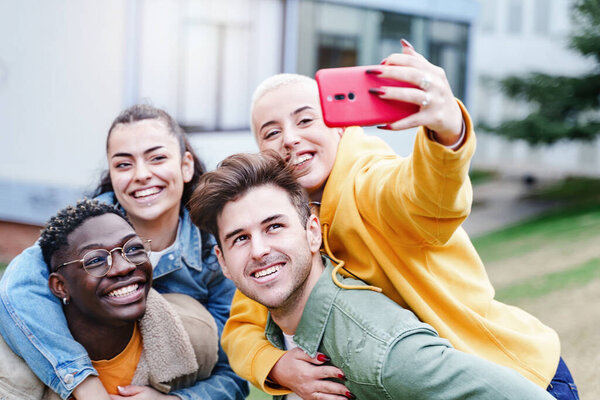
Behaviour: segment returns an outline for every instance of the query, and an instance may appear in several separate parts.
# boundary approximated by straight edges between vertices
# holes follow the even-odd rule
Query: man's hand
[[[102,384],[100,380],[97,376],[90,375],[82,382],[75,388],[72,394],[75,399],[82,400],[88,399],[103,400],[108,400],[110,399],[109,395]]]
[[[282,386],[291,390],[305,400],[344,400],[348,398],[353,398],[347,388],[342,384],[327,380],[329,378],[345,379],[343,371],[336,367],[332,366],[322,365],[329,360],[324,354],[318,353],[316,358],[311,358],[307,355],[299,348],[295,348],[286,352],[278,361],[271,370],[269,378]]]
[[[112,400],[124,399],[134,400],[148,400],[171,399],[179,399],[179,397],[175,396],[166,395],[148,386],[143,386],[129,385],[122,387],[120,386],[118,387],[120,395],[109,395]]]

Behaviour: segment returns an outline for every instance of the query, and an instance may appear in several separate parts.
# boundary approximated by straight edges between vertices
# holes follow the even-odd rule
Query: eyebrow
[[[294,116],[308,109],[309,109],[313,110],[314,108],[308,105],[300,107],[299,108],[293,111],[290,115]],[[277,121],[273,120],[266,122],[260,127],[259,131],[261,131],[266,127],[277,123]]]
[[[284,216],[281,214],[275,214],[277,215],[273,215],[266,218],[260,222],[260,225],[263,225],[272,221],[280,218]],[[236,229],[232,231],[224,236],[224,241],[228,240],[232,237],[238,234],[244,230],[240,228],[241,229]]]
[[[105,246],[104,244],[96,243],[91,243],[86,245],[79,249],[79,253],[85,250],[92,249],[104,248]],[[138,235],[135,233],[131,233],[121,238],[121,242],[123,243]]]
[[[131,157],[132,155],[131,153],[121,152],[117,153],[115,153],[112,157],[112,158],[117,157]],[[156,150],[165,147],[161,145],[158,145],[145,150],[143,154],[147,154],[152,152]]]

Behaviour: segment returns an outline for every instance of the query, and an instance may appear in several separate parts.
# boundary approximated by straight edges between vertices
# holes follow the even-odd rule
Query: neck
[[[321,258],[320,253],[316,253],[313,257],[311,270],[303,285],[294,292],[290,296],[282,306],[275,309],[269,309],[272,319],[281,329],[285,333],[289,335],[294,335],[301,319],[304,309],[312,291],[324,270],[324,266]]]
[[[154,251],[161,251],[173,244],[176,238],[177,234],[179,219],[179,214],[177,210],[175,212],[150,221],[130,218],[137,234],[144,239],[150,239],[153,252]]]
[[[324,190],[325,184],[320,189],[313,191],[309,193],[309,197],[310,201],[319,203],[321,202]]]
[[[67,307],[65,310],[68,325],[74,339],[84,347],[92,360],[103,360],[112,359],[123,351],[131,339],[136,322],[125,322],[121,325],[115,326],[100,325],[89,320],[70,316]]]

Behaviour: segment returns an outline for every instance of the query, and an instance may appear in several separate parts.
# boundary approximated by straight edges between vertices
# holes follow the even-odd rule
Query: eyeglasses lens
[[[99,249],[88,252],[84,255],[83,262],[84,269],[92,276],[99,277],[106,275],[111,267],[114,260],[112,255],[106,249]],[[138,265],[147,261],[150,250],[149,242],[145,242],[138,238],[134,238],[125,243],[125,245],[121,248],[116,248],[111,251],[120,250],[123,257],[129,262],[135,265]]]

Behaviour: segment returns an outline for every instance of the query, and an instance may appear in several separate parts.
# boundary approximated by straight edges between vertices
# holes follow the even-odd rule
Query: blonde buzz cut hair
[[[280,73],[282,74],[277,74],[263,80],[254,91],[251,101],[250,116],[250,124],[251,130],[255,138],[257,138],[257,133],[254,126],[254,111],[256,103],[265,95],[281,87],[296,84],[305,84],[314,88],[318,93],[318,87],[316,82],[313,78],[303,75],[291,73]]]

